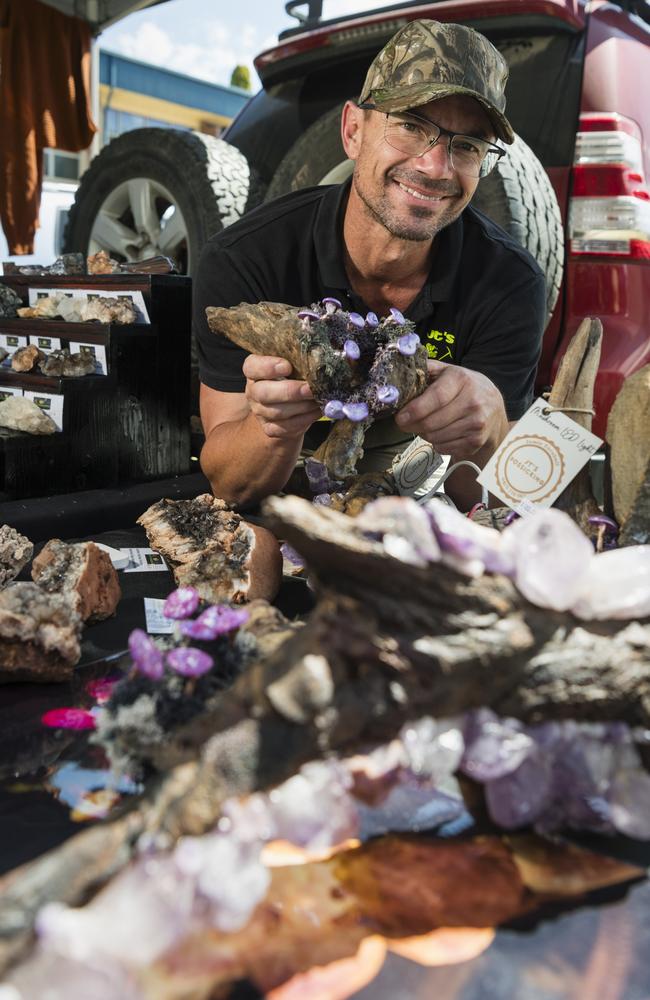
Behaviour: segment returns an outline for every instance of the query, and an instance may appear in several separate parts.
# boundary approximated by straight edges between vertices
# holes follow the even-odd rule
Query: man
[[[208,330],[204,314],[207,305],[227,306],[264,300],[306,306],[328,295],[338,298],[346,309],[384,316],[393,305],[411,319],[429,354],[430,385],[391,420],[377,422],[367,434],[366,469],[384,469],[412,435],[420,435],[442,453],[483,466],[509,428],[529,406],[545,317],[544,278],[537,264],[506,233],[468,205],[480,179],[504,153],[497,140],[510,144],[515,136],[504,114],[507,64],[485,37],[463,26],[420,19],[403,26],[372,62],[358,104],[348,100],[342,114],[342,145],[355,166],[352,181],[340,186],[305,189],[260,207],[210,241],[204,249],[195,285],[195,328],[200,356],[201,413],[206,439],[200,461],[216,495],[245,507],[285,487],[302,451],[327,430],[307,384],[293,377],[290,364],[282,359],[250,355]],[[474,472],[462,466],[448,481],[449,492],[462,510],[478,498]]]

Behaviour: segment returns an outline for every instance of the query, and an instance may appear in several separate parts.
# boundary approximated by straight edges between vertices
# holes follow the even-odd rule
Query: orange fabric
[[[91,117],[90,102],[90,29],[86,23],[77,18],[67,16],[35,0],[0,0],[0,176],[0,221],[8,242],[10,255],[32,253],[40,206],[44,148],[49,147],[76,152],[89,146],[96,129]]]

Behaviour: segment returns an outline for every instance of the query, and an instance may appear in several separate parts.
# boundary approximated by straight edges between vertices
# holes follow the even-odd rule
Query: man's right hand
[[[292,366],[284,359],[250,354],[244,361],[243,372],[247,380],[245,394],[250,410],[259,422],[264,433],[271,438],[286,439],[301,438],[306,431],[321,415],[321,409],[315,402],[309,385],[304,381],[292,378]]]

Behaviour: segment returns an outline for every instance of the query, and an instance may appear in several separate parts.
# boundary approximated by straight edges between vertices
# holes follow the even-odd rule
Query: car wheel
[[[562,279],[564,259],[564,233],[559,205],[549,178],[541,163],[532,150],[519,136],[489,176],[481,180],[472,201],[473,205],[496,222],[532,254],[545,274],[547,289],[547,319],[549,319],[557,300]],[[282,160],[267,190],[266,201],[300,188],[327,183],[340,183],[352,173],[353,163],[345,157],[340,137],[341,104],[321,117],[304,132]]]
[[[125,133],[110,142],[94,160],[82,178],[69,214],[64,240],[64,252],[93,253],[102,248],[118,261],[132,261],[159,254],[171,257],[181,273],[192,273],[196,266],[201,248],[209,237],[234,221],[262,200],[263,191],[261,182],[240,151],[223,140],[200,133],[158,128],[144,128]]]

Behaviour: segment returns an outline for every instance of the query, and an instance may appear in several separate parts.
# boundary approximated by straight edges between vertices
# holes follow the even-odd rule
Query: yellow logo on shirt
[[[455,342],[455,334],[444,331],[432,329],[426,336],[426,341],[425,346],[428,356],[432,359],[442,361],[449,361],[453,360],[453,346]]]

